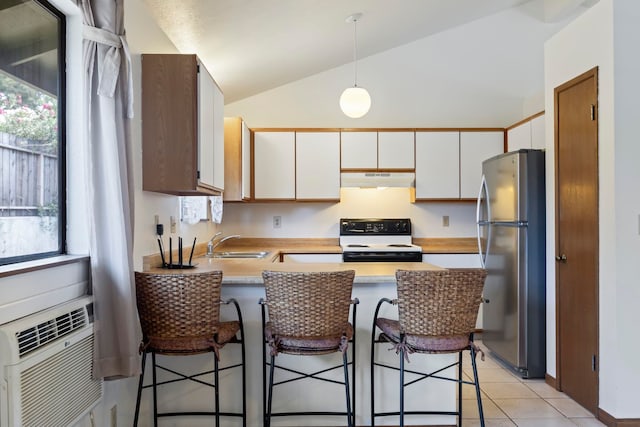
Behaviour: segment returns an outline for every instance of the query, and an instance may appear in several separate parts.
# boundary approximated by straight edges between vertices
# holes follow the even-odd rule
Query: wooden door
[[[555,113],[556,235],[557,361],[558,388],[595,414],[598,406],[598,168],[597,69],[593,69],[555,89]]]

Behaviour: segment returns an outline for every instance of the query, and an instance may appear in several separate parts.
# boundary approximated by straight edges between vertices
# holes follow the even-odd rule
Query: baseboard
[[[598,408],[597,419],[607,426],[610,427],[640,427],[640,418],[626,419],[617,419],[602,409]],[[557,390],[557,380],[553,377],[548,374],[545,374],[545,383]]]
[[[637,418],[633,419],[617,419],[605,411],[599,408],[598,411],[598,419],[603,423],[609,427],[640,427],[640,419]]]
[[[551,376],[547,373],[546,375],[545,373],[545,383],[557,390],[557,383],[556,378],[555,378]]]

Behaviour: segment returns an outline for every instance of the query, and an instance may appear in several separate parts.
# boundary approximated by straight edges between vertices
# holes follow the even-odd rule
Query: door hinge
[[[596,372],[595,371],[597,370],[596,363],[597,363],[596,360],[596,355],[594,355],[596,354],[592,355],[592,371]]]
[[[199,180],[200,180],[200,173],[199,169],[196,173],[196,179]]]
[[[593,122],[595,119],[595,106],[596,105],[592,104],[590,106],[590,117]]]

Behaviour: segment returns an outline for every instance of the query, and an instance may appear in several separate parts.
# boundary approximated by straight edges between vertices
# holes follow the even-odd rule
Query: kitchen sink
[[[269,252],[265,251],[250,252],[238,251],[229,251],[225,252],[216,252],[210,257],[215,258],[222,258],[227,259],[231,258],[256,259],[261,259],[266,257]]]

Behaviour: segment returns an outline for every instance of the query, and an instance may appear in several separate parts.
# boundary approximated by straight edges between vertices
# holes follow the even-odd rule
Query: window
[[[65,23],[64,16],[44,0],[5,0],[0,3],[0,265],[57,255],[64,252],[65,242],[65,131],[64,96],[65,92],[64,63],[64,45]]]

